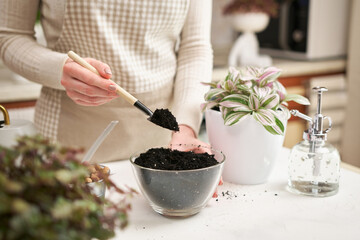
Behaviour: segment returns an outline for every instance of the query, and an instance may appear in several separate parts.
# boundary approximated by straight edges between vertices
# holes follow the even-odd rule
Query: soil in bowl
[[[185,152],[171,149],[167,148],[151,148],[146,152],[139,155],[135,160],[135,164],[148,168],[166,170],[190,170],[204,168],[212,166],[218,164],[218,162],[213,155],[206,153],[196,153],[191,151]]]
[[[150,204],[154,211],[169,217],[187,217],[198,213],[207,203],[213,194],[219,181],[224,163],[225,157],[221,152],[210,148],[211,153],[198,153],[197,148],[192,152],[185,152],[163,148],[151,148],[145,152],[139,153],[135,153],[130,159],[136,179],[143,194]]]

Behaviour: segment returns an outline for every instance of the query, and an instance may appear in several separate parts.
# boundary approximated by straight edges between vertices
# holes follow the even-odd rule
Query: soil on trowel
[[[135,164],[145,167],[154,169],[169,170],[187,170],[204,168],[215,165],[219,162],[212,155],[207,153],[195,153],[191,151],[187,152],[179,151],[166,148],[150,148],[146,153],[141,153],[139,157],[135,159]]]
[[[179,131],[179,127],[175,117],[172,114],[168,109],[156,109],[153,114],[150,118],[150,121],[164,128],[166,128],[170,130]]]

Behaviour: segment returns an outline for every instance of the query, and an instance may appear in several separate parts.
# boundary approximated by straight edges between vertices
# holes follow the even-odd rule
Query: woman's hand
[[[179,131],[173,133],[172,138],[170,143],[170,147],[177,150],[182,151],[192,151],[200,153],[208,152],[207,153],[211,154],[211,153],[210,149],[209,151],[210,145],[197,139],[195,134],[192,128],[191,128],[186,125],[179,125]],[[203,148],[200,146],[204,146]]]
[[[210,154],[212,154],[210,150],[210,145],[197,139],[195,133],[192,128],[191,128],[186,125],[179,125],[179,129],[181,129],[177,132],[174,132],[170,143],[170,147],[171,149],[175,149],[181,151],[191,151],[199,153],[203,153],[206,152]],[[218,197],[217,190],[213,195],[214,198]],[[219,186],[223,184],[222,177],[219,182]],[[205,147],[200,147],[203,146]]]
[[[115,91],[116,89],[115,84],[111,81],[107,80],[111,78],[111,72],[110,67],[106,64],[99,61],[95,59],[89,58],[85,58],[85,60],[98,70],[101,76],[99,76],[92,72],[70,59],[67,60],[63,68],[63,73],[61,83],[66,90],[68,96],[76,103],[80,105],[87,106],[96,106],[107,103],[118,96]]]

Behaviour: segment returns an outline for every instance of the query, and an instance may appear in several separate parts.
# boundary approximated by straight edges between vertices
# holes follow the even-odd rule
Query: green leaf
[[[269,83],[272,82],[273,82],[280,76],[281,72],[280,70],[274,67],[269,67],[267,68],[266,68],[264,73],[263,73],[259,79],[260,81],[260,86],[264,86]]]
[[[7,179],[5,183],[7,185],[4,185],[5,189],[8,193],[19,193],[24,189],[24,185],[21,183],[17,181],[14,181]]]
[[[272,126],[276,124],[275,122],[275,118],[273,114],[269,111],[264,109],[259,109],[259,110],[253,113],[255,119],[261,123],[263,125],[267,125]]]
[[[242,94],[247,95],[249,95],[249,91],[251,90],[251,87],[247,85],[243,84],[237,84],[236,87],[238,88],[239,92],[242,92]]]
[[[73,204],[65,199],[60,197],[61,198],[58,198],[51,212],[53,218],[54,217],[56,219],[70,219],[73,211]]]
[[[238,94],[232,94],[225,97],[220,101],[220,105],[226,107],[230,108],[233,107],[244,107],[245,109],[249,109],[248,105],[248,101],[249,101],[247,96],[242,95]]]
[[[271,126],[263,125],[264,128],[269,132],[274,135],[281,135],[276,131],[275,130],[272,126]]]
[[[251,94],[249,98],[249,108],[253,110],[257,110],[260,106],[260,102],[256,95],[255,94]]]
[[[224,119],[224,123],[226,126],[230,126],[236,124],[240,119],[249,114],[248,112],[232,112],[228,114],[227,114]]]
[[[124,196],[118,201],[114,202],[109,199],[98,198],[86,187],[85,176],[89,176],[89,171],[86,165],[82,163],[74,156],[82,150],[53,144],[39,135],[32,137],[26,136],[19,138],[18,144],[11,149],[0,148],[0,238],[13,239],[106,239],[115,233],[115,228],[127,226],[127,213],[130,209],[129,204],[129,198],[136,193],[132,190],[123,190],[117,186],[108,178],[103,179],[107,187],[114,189],[118,193]]]
[[[213,88],[216,88],[218,83],[219,82],[202,82],[200,83],[206,86],[209,86]]]
[[[267,125],[263,125],[266,130],[272,134],[277,135],[283,135],[284,133],[285,128],[283,122],[277,116],[276,112],[271,110],[272,111],[267,111],[270,112],[268,113],[273,115],[275,120],[275,124]]]
[[[13,199],[12,203],[12,211],[19,214],[23,214],[24,213],[30,209],[30,204],[25,201],[25,200],[19,198]]]
[[[61,169],[61,170],[56,171],[55,176],[55,178],[61,182],[61,183],[66,184],[70,183],[73,178],[72,173],[71,171],[65,169]]]
[[[279,118],[275,117],[275,120],[276,124],[280,129],[282,133],[284,132],[285,128],[283,123]]]
[[[286,102],[289,101],[293,101],[300,104],[305,105],[310,105],[310,104],[309,100],[305,97],[297,94],[286,94],[284,101]]]
[[[204,97],[206,101],[212,100],[214,98],[226,92],[225,90],[217,88],[213,88],[215,89],[210,89],[205,95]]]
[[[261,104],[261,107],[268,108],[266,109],[271,109],[275,107],[279,104],[279,99],[280,101],[279,95],[275,94],[270,94],[272,95],[265,96]]]
[[[231,92],[236,89],[235,86],[234,82],[230,80],[228,81],[226,81],[224,87],[226,91]]]
[[[208,102],[201,104],[201,110],[203,113],[206,109],[210,109],[216,106],[218,106],[218,103],[216,102]]]

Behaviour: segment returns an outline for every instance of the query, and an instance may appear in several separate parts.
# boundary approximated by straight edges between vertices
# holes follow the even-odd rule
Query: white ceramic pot
[[[283,144],[284,136],[278,135],[273,135],[264,129],[265,128],[251,116],[247,116],[235,125],[231,126],[225,126],[220,111],[208,110],[205,112],[206,122],[206,129],[211,146],[222,151],[225,155],[227,161],[224,165],[223,176],[224,181],[239,184],[260,184],[266,182],[268,179],[281,150]]]

